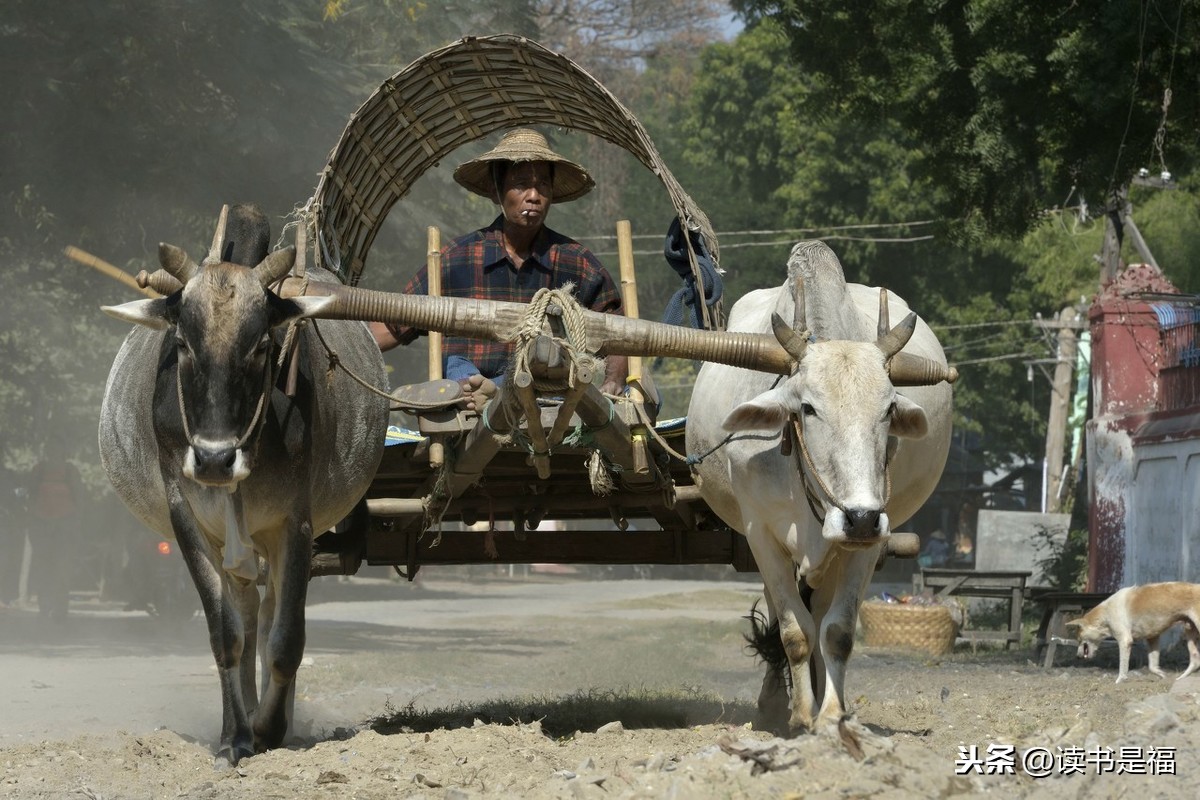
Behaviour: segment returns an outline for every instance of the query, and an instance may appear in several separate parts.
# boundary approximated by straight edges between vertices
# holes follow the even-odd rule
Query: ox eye
[[[261,354],[267,352],[271,344],[269,337],[264,336],[258,343],[255,349],[256,354]]]
[[[182,357],[191,357],[191,350],[187,342],[182,338],[177,338],[175,342],[178,355]]]
[[[808,417],[814,417],[818,415],[814,407],[809,403],[801,403],[801,412],[803,416]]]

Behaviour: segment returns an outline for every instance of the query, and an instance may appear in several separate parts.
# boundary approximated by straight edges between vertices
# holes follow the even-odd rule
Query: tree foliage
[[[711,0],[599,3],[546,0],[473,0],[451,4],[414,0],[228,0],[210,4],[170,0],[149,5],[124,1],[86,5],[11,0],[0,35],[7,104],[0,140],[6,179],[0,211],[0,252],[8,265],[0,275],[0,418],[2,459],[27,462],[52,432],[69,438],[85,461],[93,460],[96,416],[105,375],[126,328],[99,313],[98,305],[137,298],[128,290],[63,258],[63,246],[75,244],[133,272],[155,266],[157,241],[169,239],[195,255],[203,252],[222,202],[256,202],[265,209],[277,235],[289,213],[311,195],[327,157],[352,113],[384,79],[423,54],[463,36],[508,32],[540,38],[542,29],[570,32],[570,15],[586,14],[592,33],[561,39],[568,56],[590,69],[609,68],[623,80],[676,29],[698,29],[721,4]],[[487,223],[495,212],[489,204],[469,198],[450,178],[451,163],[430,171],[392,211],[372,253],[368,280],[373,288],[398,288],[425,258],[425,226],[437,224],[448,236]],[[401,368],[418,360],[410,354],[392,359]],[[622,181],[600,174],[607,192]],[[590,219],[581,234],[601,227]],[[609,230],[616,213],[603,219]]]
[[[1197,82],[1191,42],[1146,31],[1139,84],[1127,73],[1115,100],[1103,92],[1121,69],[1085,62],[1045,67],[1039,48],[1056,48],[1054,64],[1103,40],[1074,6],[1049,25],[1050,9],[1009,9],[1022,18],[1004,30],[997,15],[1009,3],[861,4],[737,2],[750,24],[735,41],[705,49],[683,120],[687,143],[680,150],[697,198],[715,220],[732,294],[780,282],[789,245],[797,238],[824,238],[838,253],[850,279],[888,287],[906,297],[936,329],[963,376],[955,388],[958,431],[973,438],[985,465],[1041,460],[1050,387],[1040,363],[1053,356],[1056,341],[1035,320],[1052,316],[1067,303],[1089,302],[1096,290],[1103,207],[1113,175],[1122,186],[1136,166],[1153,163],[1151,141],[1163,114],[1146,96],[1162,89],[1164,48],[1175,48],[1175,99],[1167,117],[1163,158],[1181,172],[1194,156],[1194,98],[1180,102],[1179,93]],[[1133,188],[1134,215],[1169,277],[1191,272],[1195,206],[1186,176],[1175,193]],[[763,235],[727,234],[740,231],[780,231],[776,247]],[[1021,79],[1020,59],[1039,64],[1033,75]],[[1074,83],[1072,103],[1052,99]],[[1120,126],[1105,119],[1121,103]],[[1054,39],[1073,25],[1071,42]],[[1135,120],[1125,129],[1132,94]],[[1126,261],[1140,260],[1126,242]],[[1159,89],[1144,89],[1153,74]]]
[[[133,271],[152,265],[159,238],[202,253],[221,202],[254,201],[265,207],[277,233],[288,212],[311,196],[321,168],[351,114],[383,80],[426,52],[469,34],[518,33],[559,50],[601,80],[646,126],[666,163],[713,221],[721,242],[728,306],[745,291],[780,283],[790,247],[798,239],[823,238],[839,253],[850,279],[888,287],[906,297],[935,327],[964,376],[956,389],[959,430],[979,434],[989,463],[1040,456],[1049,386],[1027,363],[1050,356],[1053,343],[1031,320],[1094,293],[1103,205],[1136,167],[1167,168],[1178,176],[1175,192],[1131,187],[1135,218],[1165,271],[1183,290],[1200,291],[1200,184],[1190,174],[1198,147],[1197,21],[1192,4],[1078,4],[1061,7],[993,0],[918,3],[736,0],[749,26],[733,42],[717,42],[722,0],[497,0],[442,4],[419,0],[274,0],[79,6],[11,0],[0,51],[10,103],[0,135],[7,180],[0,215],[0,253],[9,265],[0,275],[0,412],[7,460],[24,459],[52,432],[71,436],[88,456],[105,372],[126,328],[98,314],[97,305],[133,298],[118,285],[65,261],[61,247],[75,243]],[[548,131],[559,150],[587,165],[599,182],[591,196],[555,208],[553,226],[592,245],[616,268],[610,231],[618,217],[633,220],[642,312],[656,317],[679,283],[658,255],[672,210],[659,181],[621,149],[587,136]],[[366,285],[394,290],[424,259],[426,225],[438,225],[446,237],[489,222],[496,210],[451,182],[453,166],[477,151],[466,148],[425,176],[393,210],[371,253]],[[673,393],[667,414],[681,413],[691,364],[659,365]],[[420,368],[420,353],[388,356],[406,378]]]
[[[872,126],[894,122],[923,149],[913,165],[915,176],[935,182],[947,192],[937,205],[939,216],[1006,233],[1021,233],[1033,225],[1040,211],[1081,195],[1094,205],[1104,204],[1138,167],[1149,166],[1183,174],[1195,168],[1200,122],[1200,15],[1194,2],[1027,3],[1020,0],[933,0],[919,3],[885,0],[848,4],[834,0],[734,0],[733,4],[753,23],[768,19],[783,28],[792,56],[813,82],[802,102],[806,113]]]

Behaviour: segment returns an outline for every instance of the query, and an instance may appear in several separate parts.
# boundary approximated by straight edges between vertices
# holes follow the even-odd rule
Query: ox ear
[[[919,439],[925,437],[928,431],[928,419],[923,409],[913,401],[902,395],[896,394],[896,407],[890,425],[889,434],[900,438]]]
[[[722,423],[724,429],[730,431],[759,430],[780,430],[789,418],[790,410],[784,402],[784,396],[780,390],[776,389],[764,393],[735,407]]]
[[[167,298],[155,298],[128,302],[117,306],[102,306],[100,310],[113,317],[130,323],[139,324],[154,329],[162,330],[168,328],[172,323],[170,312],[171,308]]]

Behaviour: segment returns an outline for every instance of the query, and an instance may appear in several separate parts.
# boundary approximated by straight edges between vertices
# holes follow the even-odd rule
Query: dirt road
[[[352,796],[359,797],[741,797],[944,796],[993,790],[1000,796],[1105,797],[1132,791],[1155,797],[1192,797],[1200,749],[1200,685],[1190,678],[1174,687],[1139,670],[1118,686],[1109,665],[1068,665],[1045,671],[1030,661],[1030,651],[958,651],[942,659],[857,647],[847,685],[861,736],[853,747],[837,736],[809,736],[787,742],[748,728],[761,672],[742,651],[743,619],[759,588],[745,582],[509,580],[463,582],[429,574],[421,587],[366,580],[316,584],[310,600],[307,657],[298,679],[297,739],[287,748],[246,759],[236,770],[212,771],[212,755],[220,724],[219,694],[201,619],[167,629],[146,615],[77,602],[65,628],[47,628],[29,611],[0,611],[0,680],[5,688],[0,724],[0,797],[215,798]],[[650,727],[548,736],[539,725],[478,724],[383,735],[364,728],[365,721],[390,709],[487,708],[505,698],[542,698],[550,714],[581,690],[674,697],[679,701]],[[1178,748],[1170,765],[1179,774],[1119,776],[1101,771],[1035,780],[1018,767],[1013,775],[955,775],[963,747],[984,754],[1005,744],[1100,752],[1125,747],[1126,762],[1149,769],[1150,749]],[[992,764],[1003,766],[1002,751],[992,751]]]

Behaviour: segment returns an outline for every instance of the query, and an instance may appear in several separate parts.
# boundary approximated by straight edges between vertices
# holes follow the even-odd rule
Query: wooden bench
[[[1043,611],[1037,635],[1035,659],[1041,659],[1044,650],[1043,668],[1053,667],[1057,647],[1061,645],[1069,647],[1077,647],[1078,641],[1068,635],[1065,623],[1069,620],[1077,617],[1098,605],[1109,597],[1112,593],[1082,593],[1050,591],[1032,593],[1031,599],[1043,607]]]
[[[936,597],[959,596],[1000,599],[1009,601],[1009,624],[1007,630],[995,631],[973,629],[960,631],[960,637],[969,641],[986,640],[1004,641],[1006,650],[1012,643],[1021,644],[1021,620],[1027,582],[1033,573],[1026,571],[981,571],[969,569],[935,568],[924,568],[913,576],[915,594],[919,594],[928,589],[933,590]]]

